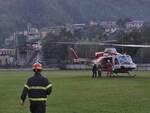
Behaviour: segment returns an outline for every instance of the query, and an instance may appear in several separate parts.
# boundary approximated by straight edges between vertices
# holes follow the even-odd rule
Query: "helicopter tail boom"
[[[70,49],[72,53],[73,59],[78,59],[79,58],[77,54],[73,48],[70,48]]]

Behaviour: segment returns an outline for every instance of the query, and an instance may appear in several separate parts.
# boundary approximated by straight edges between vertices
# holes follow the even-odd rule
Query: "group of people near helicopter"
[[[94,64],[92,68],[92,78],[101,77],[103,68],[101,64]],[[113,66],[110,60],[108,60],[106,64],[106,69],[108,78],[109,77],[111,77],[113,72]]]

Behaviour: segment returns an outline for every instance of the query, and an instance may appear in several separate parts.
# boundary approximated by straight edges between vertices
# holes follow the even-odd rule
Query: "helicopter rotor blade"
[[[126,47],[139,48],[150,48],[150,45],[142,45],[128,44],[120,44],[110,43],[106,42],[108,43],[102,42],[103,43],[93,42],[54,42],[57,44],[63,44],[76,45],[94,45],[107,46],[111,46],[122,47]]]
[[[141,45],[129,44],[106,44],[109,45],[119,47],[125,47],[138,48],[150,48],[150,45]]]
[[[70,45],[68,44],[73,45],[105,45],[105,43],[100,43],[88,42],[54,42],[57,44],[63,44],[68,45],[66,44]]]

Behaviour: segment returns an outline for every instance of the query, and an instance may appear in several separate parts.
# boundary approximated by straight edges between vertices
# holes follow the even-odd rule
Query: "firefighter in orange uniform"
[[[112,66],[113,66],[110,60],[107,60],[107,76],[110,77],[112,76],[112,70],[113,72]]]

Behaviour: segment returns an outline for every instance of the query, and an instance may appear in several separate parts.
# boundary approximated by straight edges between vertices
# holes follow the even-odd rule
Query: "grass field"
[[[42,72],[53,84],[53,90],[52,95],[48,97],[47,108],[47,113],[150,113],[150,72],[136,72],[137,76],[134,78],[109,78],[105,77],[95,79],[91,78],[91,71],[44,71]],[[20,94],[25,83],[26,79],[32,75],[32,71],[1,71],[0,74],[0,113],[30,113],[28,108],[29,104],[28,99],[23,107],[19,105],[19,100]]]

